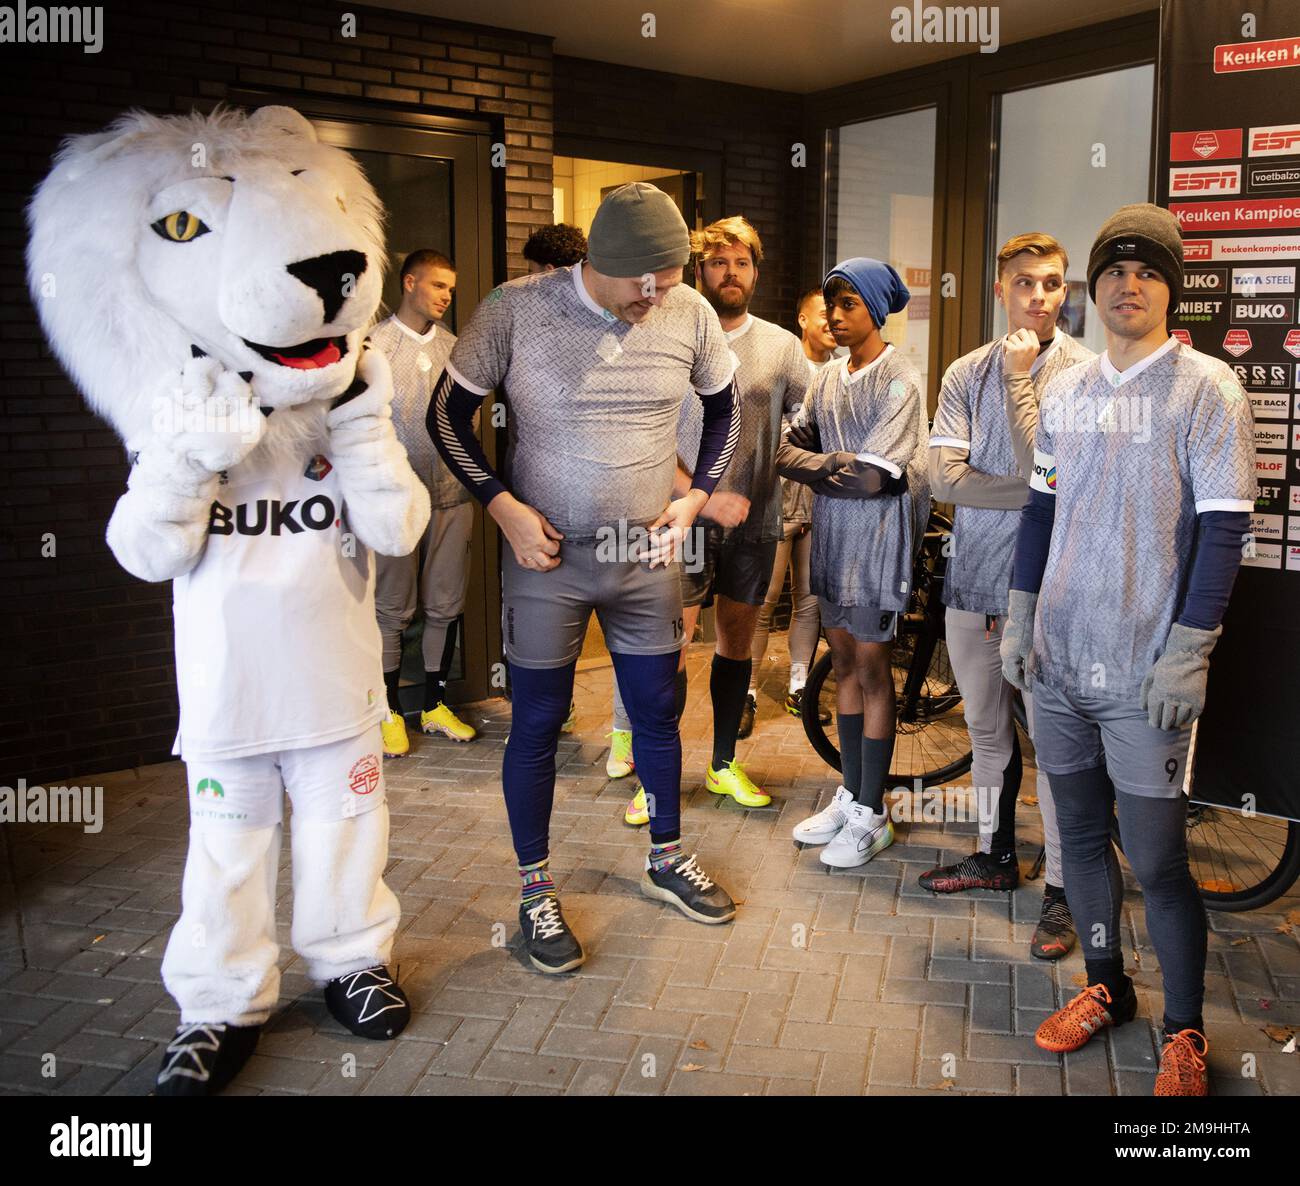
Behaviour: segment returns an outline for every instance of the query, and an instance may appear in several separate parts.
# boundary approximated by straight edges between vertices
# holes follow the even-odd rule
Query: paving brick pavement
[[[737,754],[755,780],[775,794],[772,808],[748,812],[703,790],[702,775],[709,756],[708,646],[690,649],[690,705],[684,727],[684,832],[704,863],[742,904],[733,926],[701,927],[640,896],[638,885],[647,839],[620,822],[629,785],[604,776],[611,670],[595,660],[579,671],[577,731],[560,742],[551,863],[569,918],[589,949],[589,962],[573,976],[535,974],[518,950],[517,880],[498,776],[510,709],[502,700],[471,707],[482,737],[470,746],[416,735],[411,757],[385,766],[393,821],[388,879],[404,905],[394,958],[415,1010],[412,1024],[396,1043],[359,1043],[331,1019],[288,943],[288,846],[278,884],[283,1000],[233,1094],[930,1094],[1146,1094],[1154,1079],[1158,969],[1129,875],[1124,941],[1141,1002],[1140,1019],[1064,1060],[1035,1048],[1031,1032],[1047,1012],[1078,990],[1082,957],[1044,965],[1027,955],[1042,882],[1027,883],[1012,895],[930,896],[914,884],[924,867],[970,851],[974,824],[902,824],[896,845],[862,870],[830,872],[790,841],[790,829],[834,784],[795,720],[782,711],[785,639],[776,636],[762,674],[758,728]],[[178,1016],[158,977],[162,951],[177,913],[187,820],[182,767],[169,763],[85,779],[106,789],[103,832],[88,835],[75,825],[10,825],[0,830],[0,1093],[145,1094]],[[1265,1028],[1300,1026],[1300,926],[1288,932],[1284,916],[1300,904],[1296,890],[1266,911],[1211,915],[1207,1016],[1213,1089],[1220,1094],[1293,1094],[1300,1090],[1300,1056],[1284,1054]],[[1036,809],[1020,807],[1019,858],[1026,869],[1041,841]]]

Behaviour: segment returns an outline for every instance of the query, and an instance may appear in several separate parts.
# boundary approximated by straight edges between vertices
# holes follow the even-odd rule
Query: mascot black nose
[[[299,281],[311,288],[319,295],[323,303],[326,323],[332,322],[357,281],[367,268],[367,259],[363,253],[355,251],[337,251],[286,265],[286,270]]]

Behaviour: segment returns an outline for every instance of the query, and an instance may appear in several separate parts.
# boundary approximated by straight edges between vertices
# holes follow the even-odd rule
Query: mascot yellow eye
[[[152,229],[162,237],[175,242],[188,242],[201,235],[208,233],[210,229],[195,215],[187,211],[181,210],[170,214],[152,224]]]

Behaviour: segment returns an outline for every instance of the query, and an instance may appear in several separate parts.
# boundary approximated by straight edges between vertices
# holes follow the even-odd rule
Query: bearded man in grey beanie
[[[1183,255],[1179,227],[1169,211],[1144,204],[1121,207],[1100,229],[1088,262],[1088,287],[1106,331],[1106,353],[1058,374],[1042,393],[1029,497],[1022,514],[1001,649],[1005,677],[1032,694],[1036,759],[1048,776],[1057,811],[1066,896],[1084,947],[1087,987],[1039,1026],[1036,1044],[1059,1054],[1077,1050],[1104,1028],[1133,1020],[1138,1001],[1124,967],[1121,925],[1123,882],[1109,836],[1117,813],[1126,856],[1144,892],[1146,925],[1157,953],[1164,990],[1163,1045],[1155,1095],[1206,1095],[1206,1041],[1202,1011],[1207,943],[1205,910],[1187,863],[1184,783],[1192,723],[1204,707],[1209,662],[1250,528],[1255,494],[1253,424],[1250,402],[1228,366],[1169,337],[1165,321],[1181,295]]]
[[[503,765],[503,789],[521,881],[520,924],[527,954],[538,971],[557,974],[580,966],[586,955],[564,918],[549,866],[549,830],[558,736],[569,710],[576,666],[592,611],[600,621],[633,728],[633,754],[650,809],[650,844],[641,890],[702,923],[721,924],[735,917],[735,903],[682,847],[679,815],[681,752],[674,678],[684,629],[677,556],[682,540],[731,460],[739,424],[731,353],[715,311],[681,277],[690,252],[687,227],[671,198],[647,183],[631,183],[609,193],[595,214],[585,262],[503,283],[486,296],[461,334],[436,387],[426,424],[442,458],[499,525],[508,542],[503,555],[503,628],[512,689],[512,722]],[[486,394],[500,385],[508,392],[509,447],[504,475],[493,472],[474,433],[473,416]],[[676,429],[683,398],[699,398],[704,409],[700,448],[689,492],[672,499],[677,453]]]

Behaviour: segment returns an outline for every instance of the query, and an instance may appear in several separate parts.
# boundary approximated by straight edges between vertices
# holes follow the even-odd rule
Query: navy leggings
[[[503,787],[514,846],[521,866],[538,862],[549,856],[549,824],[553,803],[558,739],[571,702],[576,664],[544,669],[524,668],[511,663],[512,721],[503,763]],[[637,774],[646,793],[652,843],[666,843],[680,838],[681,743],[675,706],[675,682],[678,652],[661,655],[612,654],[617,682],[632,725],[632,745]]]
[[[1199,1026],[1205,986],[1207,924],[1204,906],[1188,866],[1185,829],[1187,799],[1181,794],[1171,798],[1148,797],[1122,792],[1117,795],[1103,767],[1065,775],[1049,774],[1061,837],[1063,873],[1068,903],[1085,957],[1090,964],[1107,961],[1122,970],[1121,912],[1123,885],[1118,858],[1110,840],[1111,817],[1117,805],[1124,854],[1144,894],[1146,926],[1159,960],[1164,990],[1166,1027]]]

